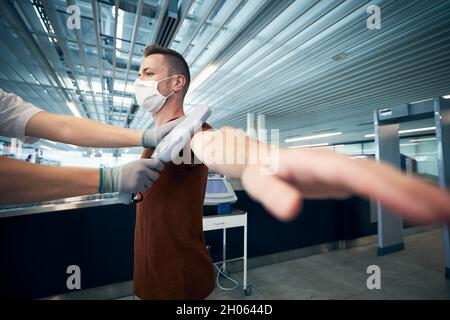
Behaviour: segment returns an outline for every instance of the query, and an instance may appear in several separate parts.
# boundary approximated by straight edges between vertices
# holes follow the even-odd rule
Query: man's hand
[[[175,120],[173,120],[158,127],[156,127],[145,130],[142,136],[142,146],[146,148],[152,148],[156,147],[160,140],[163,138],[175,128],[179,123],[183,121],[185,117],[182,117]]]
[[[260,202],[276,217],[282,220],[292,220],[302,207],[303,199],[334,198],[339,199],[357,195],[380,201],[382,205],[396,213],[417,222],[450,221],[450,193],[423,181],[416,177],[407,176],[389,165],[370,160],[354,159],[328,151],[319,150],[268,148],[269,152],[253,162],[252,157],[259,156],[261,150],[267,149],[265,145],[245,135],[242,130],[226,127],[216,131],[204,131],[196,134],[191,141],[191,147],[195,155],[212,170],[236,178],[241,178],[245,188],[252,197]],[[245,159],[244,163],[229,162],[220,160],[225,159]],[[273,165],[273,175],[267,175],[267,164]]]
[[[139,159],[118,167],[116,167],[109,169],[104,169],[102,178],[103,180],[103,187],[101,191],[102,193],[113,192],[117,192],[130,194],[132,193],[143,192],[148,188],[152,186],[154,182],[159,178],[159,173],[163,170],[164,166],[163,163],[156,159]]]
[[[391,210],[416,222],[450,221],[450,196],[448,192],[414,177],[404,175],[398,170],[386,164],[380,164],[373,160],[352,159],[329,151],[299,150],[292,150],[280,149],[279,160],[279,171],[274,175],[261,175],[260,165],[250,165],[243,171],[242,180],[244,186],[251,196],[260,201],[273,215],[282,220],[289,220],[294,218],[301,208],[303,199],[334,198],[340,199],[353,195],[357,195],[380,201],[382,205]]]

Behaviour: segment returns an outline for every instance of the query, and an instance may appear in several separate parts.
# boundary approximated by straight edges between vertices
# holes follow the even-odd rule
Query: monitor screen
[[[208,194],[215,193],[228,193],[228,191],[222,179],[208,179],[207,184],[207,188],[206,193],[210,193]]]

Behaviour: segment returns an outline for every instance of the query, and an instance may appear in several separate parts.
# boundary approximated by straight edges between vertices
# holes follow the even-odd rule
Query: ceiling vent
[[[158,31],[158,35],[156,39],[157,44],[163,47],[169,47],[169,46],[174,35],[176,29],[179,22],[178,5],[178,0],[170,0],[167,7],[167,11],[163,15],[163,19]]]

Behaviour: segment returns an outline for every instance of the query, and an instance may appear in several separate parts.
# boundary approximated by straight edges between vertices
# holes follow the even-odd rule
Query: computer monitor
[[[217,175],[210,175],[207,182],[205,198],[204,205],[218,205],[224,203],[233,203],[237,201],[236,195],[230,183],[227,178]]]

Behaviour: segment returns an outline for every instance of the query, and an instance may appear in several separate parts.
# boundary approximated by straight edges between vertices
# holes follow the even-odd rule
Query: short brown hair
[[[147,57],[153,54],[161,54],[167,57],[168,59],[170,70],[173,73],[177,73],[181,74],[186,78],[186,82],[183,90],[185,96],[187,92],[190,84],[190,74],[189,67],[187,63],[182,55],[176,51],[168,48],[164,48],[156,44],[151,44],[153,45],[147,46],[144,50],[144,57]]]

